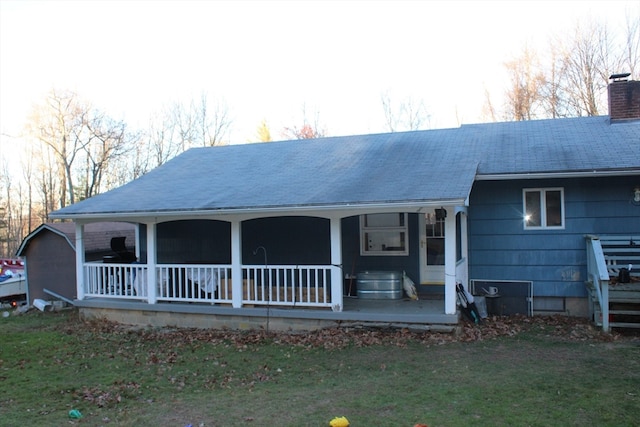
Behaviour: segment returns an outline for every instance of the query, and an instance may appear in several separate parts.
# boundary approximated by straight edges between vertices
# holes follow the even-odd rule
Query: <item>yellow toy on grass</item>
[[[344,417],[336,417],[331,420],[329,424],[330,427],[349,427],[349,422],[346,417],[342,416]]]

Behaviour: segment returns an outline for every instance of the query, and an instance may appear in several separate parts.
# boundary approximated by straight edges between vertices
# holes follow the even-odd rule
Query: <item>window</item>
[[[360,225],[361,255],[408,255],[408,222],[406,213],[386,213],[384,214],[368,214],[360,216]]]
[[[564,204],[563,189],[559,188],[551,188],[549,189],[527,189],[523,190],[524,198],[524,221],[525,229],[560,228],[564,228]]]
[[[435,213],[431,212],[425,214],[425,228],[426,243],[427,265],[431,266],[438,265],[444,265],[445,247],[445,221],[444,217],[438,217]]]

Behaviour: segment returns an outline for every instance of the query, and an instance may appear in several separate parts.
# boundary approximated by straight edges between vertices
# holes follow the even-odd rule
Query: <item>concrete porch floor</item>
[[[458,314],[448,315],[444,313],[444,300],[438,297],[431,296],[415,301],[409,299],[389,300],[376,300],[345,297],[343,311],[335,312],[329,309],[317,309],[261,306],[238,308],[211,304],[167,303],[149,304],[137,301],[97,298],[75,301],[76,305],[85,317],[103,318],[126,324],[215,328],[222,327],[238,329],[265,328],[275,330],[308,330],[334,326],[362,325],[400,327],[406,326],[426,330],[446,330],[455,327],[459,321]]]
[[[374,299],[364,299],[352,297],[344,297],[344,304],[343,313],[347,313],[351,317],[355,317],[371,319],[378,318],[382,321],[394,321],[392,322],[405,321],[411,323],[447,323],[454,320],[457,324],[457,316],[452,314],[452,318],[444,314],[444,302],[443,298],[435,297],[422,297],[416,301],[406,298],[394,300]]]

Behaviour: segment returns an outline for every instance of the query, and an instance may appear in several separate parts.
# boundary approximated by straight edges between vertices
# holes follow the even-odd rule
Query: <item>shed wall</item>
[[[44,292],[44,288],[70,299],[76,299],[76,288],[75,251],[63,237],[48,230],[44,230],[39,233],[38,238],[32,239],[26,250],[26,267],[29,291],[29,304],[32,304],[34,299],[52,299],[49,295]]]

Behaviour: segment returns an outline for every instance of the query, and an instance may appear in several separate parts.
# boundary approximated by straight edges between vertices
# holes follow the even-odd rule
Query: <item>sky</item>
[[[186,102],[204,95],[226,105],[232,120],[229,143],[244,143],[257,139],[257,128],[264,119],[277,140],[283,127],[301,127],[304,110],[310,122],[316,120],[331,136],[385,132],[381,96],[386,93],[394,103],[409,99],[423,102],[430,116],[427,128],[444,128],[479,122],[486,91],[497,96],[504,91],[506,77],[503,63],[517,55],[524,45],[545,47],[549,37],[571,29],[577,20],[602,19],[614,26],[622,25],[630,10],[640,17],[640,0],[578,1],[547,0],[529,1],[407,1],[325,0],[251,1],[87,0],[62,1],[0,0],[0,148],[4,151],[17,142],[30,111],[51,89],[72,90],[92,105],[134,128],[147,129],[152,115],[173,102]]]

